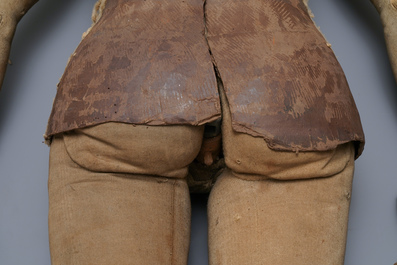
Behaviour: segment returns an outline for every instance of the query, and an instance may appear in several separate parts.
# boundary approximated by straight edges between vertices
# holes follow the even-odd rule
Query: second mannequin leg
[[[342,265],[344,260],[350,199],[351,182],[353,173],[353,167],[351,163],[343,172],[331,177],[314,179],[281,181],[268,179],[255,181],[238,178],[230,171],[226,171],[217,181],[211,193],[209,204],[209,235],[210,265],[216,265],[226,264],[231,265],[282,265],[287,264],[312,265]]]
[[[211,265],[282,265],[286,264],[307,265],[339,265],[343,264],[346,243],[348,216],[354,167],[354,147],[352,143],[343,144],[332,150],[320,152],[299,152],[275,151],[270,149],[264,139],[233,131],[230,114],[225,96],[221,93],[222,99],[223,123],[222,127],[224,156],[227,169],[218,179],[210,194],[208,210],[209,226],[209,256]]]

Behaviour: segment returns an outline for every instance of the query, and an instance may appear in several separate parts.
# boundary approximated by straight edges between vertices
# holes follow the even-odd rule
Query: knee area
[[[199,152],[201,145],[203,133],[203,127],[191,126],[157,126],[135,125],[119,123],[106,123],[103,124],[66,133],[65,132],[63,137],[67,151],[72,160],[79,165],[92,171],[154,175],[166,177],[184,178],[187,174],[187,166],[192,162]]]
[[[253,137],[246,134],[233,132],[234,138],[224,141],[224,152],[226,165],[230,168],[235,176],[245,179],[267,179],[290,180],[305,179],[331,176],[343,171],[350,161],[354,160],[354,147],[352,143],[343,144],[332,150],[324,151],[302,152],[278,151],[270,149],[263,138]]]

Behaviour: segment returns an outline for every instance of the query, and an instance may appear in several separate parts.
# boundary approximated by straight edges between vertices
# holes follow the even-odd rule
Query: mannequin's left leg
[[[209,248],[210,264],[215,265],[225,264],[230,265],[256,265],[313,264],[330,265],[343,264],[347,231],[348,215],[354,165],[354,148],[352,143],[341,145],[334,150],[322,152],[285,152],[270,150],[263,139],[235,132],[231,128],[230,114],[224,107],[223,118],[223,139],[225,160],[228,168],[218,179],[210,194],[208,211],[209,219]]]
[[[295,264],[304,265],[313,264],[330,265],[343,264],[345,250],[350,192],[353,169],[353,163],[349,163],[345,170],[331,177],[305,180],[247,180],[236,177],[232,171],[226,171],[218,180],[212,191],[209,202],[209,237],[210,265],[228,264],[233,265],[274,265]]]

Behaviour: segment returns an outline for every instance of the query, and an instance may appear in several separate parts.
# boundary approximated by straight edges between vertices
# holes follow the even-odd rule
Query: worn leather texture
[[[363,150],[364,136],[359,115],[342,69],[326,41],[314,24],[304,3],[300,0],[242,1],[220,0],[159,1],[151,0],[108,0],[102,17],[82,41],[70,60],[60,83],[46,133],[47,138],[61,132],[112,121],[139,124],[159,125],[176,124],[201,125],[221,117],[220,102],[216,79],[223,84],[232,117],[233,130],[264,138],[271,149],[293,151],[321,151],[333,149],[341,144],[352,141],[356,142],[356,158]]]
[[[265,138],[271,148],[278,150],[308,151],[333,149],[340,144],[350,141],[364,141],[360,118],[343,72],[331,49],[310,18],[306,5],[300,0],[271,0],[267,1],[249,0],[217,0],[208,2],[206,7],[208,34],[208,40],[224,87],[231,111],[234,130]]]
[[[200,125],[220,117],[220,107],[215,76],[207,44],[204,37],[204,17],[202,0],[179,1],[175,0],[159,1],[148,1],[108,0],[101,18],[82,41],[72,56],[58,87],[58,91],[48,127],[47,135],[106,122],[113,121],[141,124],[159,125],[170,124],[187,124]]]

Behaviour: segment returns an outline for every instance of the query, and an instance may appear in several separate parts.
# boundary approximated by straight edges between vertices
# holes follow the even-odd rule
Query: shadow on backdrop
[[[19,73],[24,73],[28,71],[27,66],[29,65],[23,62],[29,61],[33,56],[38,47],[40,47],[44,42],[47,36],[51,36],[52,32],[58,30],[59,22],[63,20],[62,18],[70,16],[70,12],[72,10],[72,5],[78,3],[78,0],[61,1],[41,0],[29,10],[25,16],[29,16],[34,17],[34,22],[35,26],[33,32],[31,26],[24,26],[23,22],[24,18],[23,17],[16,31],[11,49],[11,65],[8,65],[6,74],[4,80],[3,86],[0,92],[0,137],[2,136],[3,128],[2,124],[6,124],[6,121],[9,117],[9,111],[14,105],[18,104],[18,95],[24,92],[23,90],[34,89],[34,87],[28,87],[22,88],[20,84],[22,77],[17,75],[7,74],[12,67],[17,67]],[[23,51],[17,54],[12,54],[13,49]],[[18,64],[12,64],[13,61],[18,61]],[[24,49],[18,49],[18,46],[22,46]]]

